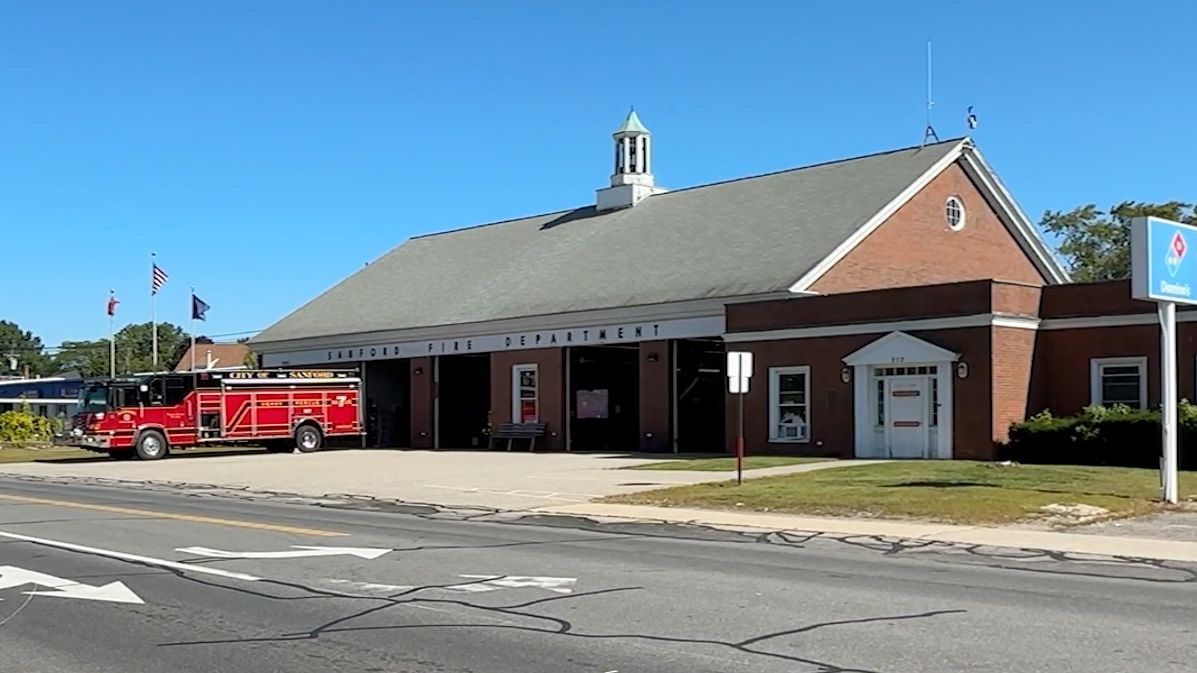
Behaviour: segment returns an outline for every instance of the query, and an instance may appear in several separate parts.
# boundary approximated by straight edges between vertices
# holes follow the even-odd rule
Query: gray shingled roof
[[[658,194],[629,209],[596,213],[594,206],[412,238],[268,328],[252,341],[258,343],[367,332],[447,325],[566,312],[784,291],[960,142],[951,141]]]

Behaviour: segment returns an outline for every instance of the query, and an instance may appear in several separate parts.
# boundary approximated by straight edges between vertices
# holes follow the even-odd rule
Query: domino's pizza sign
[[[1192,246],[1197,244],[1197,227],[1154,217],[1143,217],[1132,220],[1131,229],[1132,276],[1132,296],[1137,299],[1161,302],[1197,304],[1197,250],[1191,250]]]

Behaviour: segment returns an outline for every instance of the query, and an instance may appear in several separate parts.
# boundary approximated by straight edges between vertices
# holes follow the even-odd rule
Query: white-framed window
[[[877,376],[875,380],[876,410],[875,427],[882,428],[885,426],[885,415],[886,411],[885,407],[886,387],[885,379]]]
[[[538,366],[534,364],[517,364],[512,366],[512,421],[516,423],[539,423],[538,376]]]
[[[945,202],[945,219],[949,228],[954,231],[959,231],[964,228],[966,221],[966,213],[963,201],[959,196],[952,195]]]
[[[810,366],[794,366],[769,368],[769,442],[809,442],[809,416]]]
[[[1091,394],[1091,403],[1104,406],[1122,404],[1137,409],[1147,409],[1147,382],[1146,369],[1147,359],[1144,355],[1137,357],[1097,358],[1091,360],[1090,378]]]

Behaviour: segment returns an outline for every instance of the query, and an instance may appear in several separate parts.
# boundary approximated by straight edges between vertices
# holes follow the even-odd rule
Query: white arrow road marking
[[[150,557],[84,546],[72,543],[39,538],[10,532],[0,531],[0,537],[18,540],[40,545],[47,546],[99,556],[160,567],[186,571],[190,573],[207,574],[232,579],[247,581],[258,581],[260,578],[247,574]]]
[[[215,558],[240,559],[279,559],[347,555],[372,560],[392,551],[391,549],[340,547],[303,546],[292,545],[293,549],[286,551],[264,552],[233,552],[203,547],[196,547],[176,548],[177,552]]]
[[[144,604],[143,600],[121,582],[116,581],[100,586],[93,586],[11,566],[0,566],[0,590],[31,584],[48,588],[54,591],[29,591],[23,593],[32,595],[134,604]]]
[[[466,579],[479,579],[484,581],[451,586],[447,589],[468,592],[482,592],[495,591],[501,588],[539,588],[558,593],[571,593],[573,589],[569,588],[576,583],[577,578],[521,576],[472,575],[458,575]]]

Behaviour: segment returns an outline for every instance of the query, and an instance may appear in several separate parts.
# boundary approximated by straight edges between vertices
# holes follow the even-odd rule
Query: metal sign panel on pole
[[[737,484],[742,483],[742,468],[744,453],[744,445],[743,398],[749,389],[749,381],[753,372],[753,354],[749,352],[743,352],[729,351],[727,355],[727,374],[729,381],[729,392],[737,395],[738,413],[736,452]]]
[[[1176,343],[1176,303],[1197,304],[1197,253],[1188,250],[1197,240],[1197,227],[1154,217],[1139,217],[1131,221],[1132,298],[1157,302],[1161,331],[1160,349],[1161,383],[1162,470],[1163,500],[1175,504],[1178,499],[1178,393]]]

